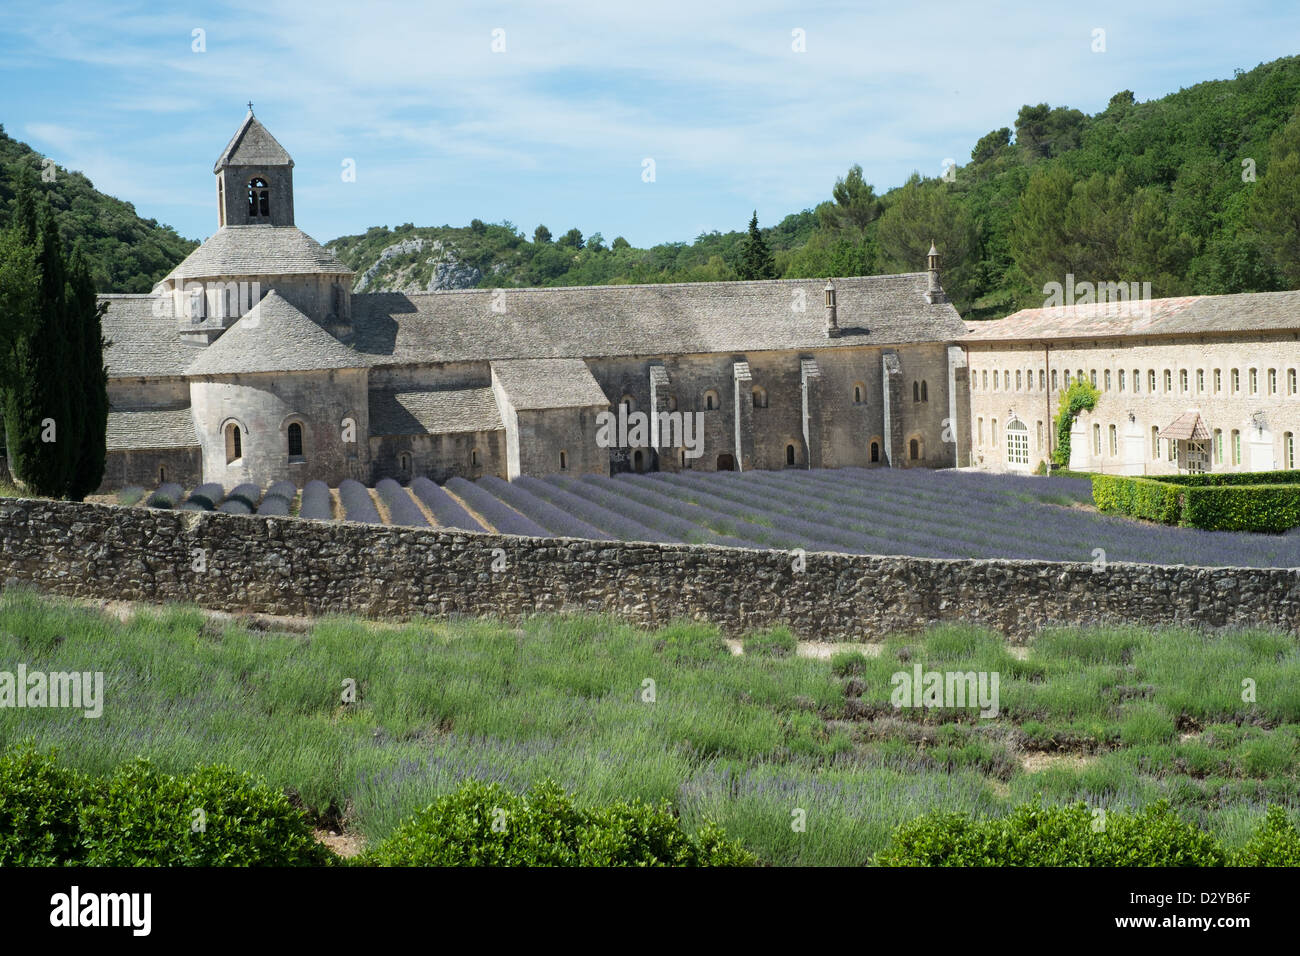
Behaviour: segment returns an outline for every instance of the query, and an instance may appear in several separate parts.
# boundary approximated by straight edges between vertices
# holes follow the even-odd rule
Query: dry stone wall
[[[27,582],[51,593],[84,598],[192,602],[211,609],[279,614],[343,613],[378,617],[494,615],[509,619],[547,611],[602,612],[652,627],[680,618],[712,621],[731,634],[784,623],[805,639],[862,640],[954,621],[979,622],[1016,639],[1031,637],[1045,626],[1125,622],[1146,626],[1265,627],[1295,632],[1300,624],[1300,569],[1203,568],[1110,564],[1103,570],[1087,564],[1016,561],[967,561],[809,554],[803,571],[789,553],[683,545],[596,542],[364,526],[297,519],[156,510],[41,500],[0,499],[0,580]]]

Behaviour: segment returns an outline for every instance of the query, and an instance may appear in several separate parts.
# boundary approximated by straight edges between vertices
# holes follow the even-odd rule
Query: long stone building
[[[1070,439],[1071,468],[1105,473],[1142,474],[1290,469],[1296,467],[1296,435],[1300,433],[1300,291],[1120,301],[1024,310],[998,321],[970,322],[963,341],[969,364],[971,456],[976,467],[1026,472],[1049,460],[1056,441],[1053,427],[1062,391],[1081,377],[1101,392],[1095,408],[1077,417]]]
[[[250,111],[214,166],[218,229],[168,275],[152,295],[109,295],[105,326],[110,404],[108,465],[102,490],[172,481],[185,484],[359,479],[501,475],[859,466],[932,467],[968,464],[970,408],[961,340],[967,329],[942,290],[935,250],[921,273],[856,278],[569,288],[446,291],[423,294],[353,294],[353,272],[294,224],[293,160]],[[664,428],[636,429],[637,412]]]

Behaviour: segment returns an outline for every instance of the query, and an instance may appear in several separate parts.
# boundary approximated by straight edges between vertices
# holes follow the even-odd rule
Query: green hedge
[[[1182,524],[1207,530],[1244,531],[1280,533],[1300,525],[1300,486],[1272,484],[1244,486],[1189,487],[1183,492],[1184,502],[1180,520]]]
[[[1271,806],[1249,842],[1235,853],[1222,847],[1215,837],[1180,819],[1167,803],[1159,802],[1137,813],[1110,811],[1101,816],[1081,803],[1070,807],[1023,804],[1001,819],[977,820],[954,812],[934,812],[903,824],[896,829],[891,844],[874,859],[882,866],[941,866],[960,867],[1015,866],[1294,866],[1300,858],[1300,834],[1280,806]]]
[[[1173,474],[1159,477],[1158,481],[1185,486],[1295,485],[1300,483],[1300,470],[1284,470],[1281,471],[1231,473]]]
[[[1092,480],[1093,501],[1101,512],[1112,512],[1174,525],[1180,521],[1182,489],[1164,482],[1145,478],[1110,475],[1093,475]]]
[[[1110,475],[1094,475],[1092,479],[1093,500],[1099,511],[1207,530],[1242,531],[1280,533],[1300,525],[1300,482],[1296,477],[1300,472],[1270,472],[1247,475],[1170,476],[1157,479]],[[1287,476],[1287,482],[1260,484],[1258,479]],[[1224,479],[1217,483],[1200,479]],[[1239,479],[1251,479],[1256,483],[1244,483]]]

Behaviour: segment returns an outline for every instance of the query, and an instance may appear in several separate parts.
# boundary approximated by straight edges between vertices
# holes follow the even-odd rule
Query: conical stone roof
[[[287,152],[255,117],[250,110],[236,133],[214,165],[214,173],[218,173],[224,166],[256,166],[293,165],[293,161]]]
[[[364,367],[368,364],[364,357],[345,346],[277,293],[272,290],[192,362],[186,370],[189,376],[213,376],[252,373],[326,370]]]

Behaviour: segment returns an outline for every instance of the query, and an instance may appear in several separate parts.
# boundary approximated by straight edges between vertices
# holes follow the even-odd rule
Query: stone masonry
[[[0,580],[26,582],[50,593],[80,598],[193,603],[215,610],[277,614],[342,613],[373,617],[492,615],[511,620],[539,612],[603,612],[639,625],[658,626],[677,618],[708,621],[733,634],[784,624],[805,639],[870,640],[946,622],[970,622],[996,629],[1015,641],[1034,637],[1043,627],[1107,623],[1208,628],[1266,627],[1295,633],[1300,627],[1300,569],[1257,569],[1111,564],[1101,571],[1088,564],[1023,561],[967,561],[809,553],[802,573],[789,553],[702,546],[604,542],[389,528],[283,518],[158,510],[44,500],[0,499]],[[493,560],[504,551],[507,569],[493,573]]]

